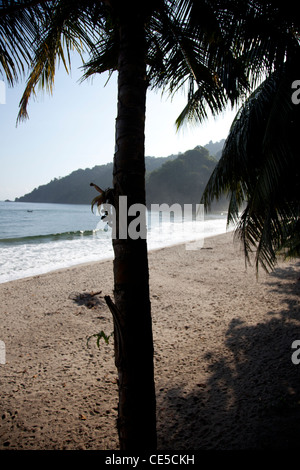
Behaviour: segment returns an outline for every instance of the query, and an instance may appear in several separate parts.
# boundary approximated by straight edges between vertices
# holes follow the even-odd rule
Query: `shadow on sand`
[[[159,444],[161,449],[213,449],[218,450],[235,449],[294,449],[299,446],[300,438],[300,365],[293,364],[292,359],[293,350],[291,346],[293,341],[300,338],[300,283],[299,279],[300,263],[293,268],[276,269],[270,276],[267,282],[271,290],[280,294],[282,298],[282,310],[270,311],[268,321],[250,326],[240,318],[233,319],[224,337],[224,344],[232,353],[231,359],[214,356],[214,351],[206,353],[210,364],[209,379],[205,385],[196,387],[191,395],[185,395],[181,389],[173,389],[158,395],[159,409]],[[279,281],[284,277],[284,285]]]

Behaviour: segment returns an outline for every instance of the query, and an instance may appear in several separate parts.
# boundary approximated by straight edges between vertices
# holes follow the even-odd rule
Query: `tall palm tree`
[[[38,33],[33,44],[25,44],[30,56],[30,72],[25,91],[20,104],[19,120],[26,118],[29,99],[39,83],[51,90],[58,58],[69,68],[69,51],[74,47],[79,53],[85,48],[89,52],[91,60],[85,65],[85,76],[106,71],[118,73],[118,109],[116,123],[116,149],[114,157],[113,182],[113,198],[119,227],[119,196],[126,196],[128,207],[134,204],[145,204],[144,128],[147,90],[151,87],[159,87],[170,93],[174,93],[183,86],[190,84],[189,101],[194,105],[184,110],[182,117],[196,117],[202,121],[207,115],[208,110],[215,114],[223,110],[229,100],[233,105],[241,94],[248,90],[248,81],[245,72],[245,63],[241,61],[238,43],[238,33],[244,12],[236,7],[236,1],[162,0],[145,0],[141,2],[118,0],[91,1],[87,0],[7,1],[0,6],[0,19],[4,21],[12,16],[15,6],[17,15],[28,13],[32,15],[34,26]],[[156,448],[156,404],[153,359],[153,344],[149,287],[149,276],[146,240],[126,238],[117,231],[117,237],[113,240],[114,254],[114,300],[105,298],[114,318],[115,357],[119,378],[119,400],[118,427],[121,449],[147,450]]]

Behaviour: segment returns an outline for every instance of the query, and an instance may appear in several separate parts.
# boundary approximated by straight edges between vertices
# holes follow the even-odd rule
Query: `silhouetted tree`
[[[252,69],[244,58],[247,45],[252,45],[252,64],[256,62],[254,32],[249,30],[249,44],[245,34],[240,42],[240,32],[244,27],[244,17],[256,15],[263,21],[258,2],[179,0],[145,0],[141,2],[118,0],[75,0],[21,1],[5,0],[0,5],[0,27],[9,29],[8,39],[0,51],[4,73],[9,77],[7,66],[11,56],[18,66],[10,68],[11,74],[17,73],[17,68],[29,63],[30,73],[20,107],[19,119],[26,118],[28,101],[39,83],[51,92],[58,60],[68,69],[71,49],[81,52],[87,50],[91,59],[85,66],[85,78],[97,73],[118,71],[118,108],[116,124],[116,145],[113,174],[113,195],[117,216],[117,228],[119,220],[119,198],[126,195],[128,207],[134,204],[145,204],[144,130],[146,109],[146,95],[149,88],[161,88],[171,94],[183,86],[188,86],[189,102],[178,120],[193,119],[202,122],[210,112],[215,115],[224,110],[228,102],[235,105],[241,95],[249,90]],[[149,294],[149,278],[146,239],[122,238],[119,233],[113,243],[115,256],[114,263],[114,301],[106,298],[114,318],[116,363],[119,375],[119,410],[118,425],[121,449],[147,450],[156,448],[156,416],[151,313]],[[15,28],[25,31],[24,41],[13,33]],[[25,49],[25,57],[19,55],[14,42]],[[31,29],[27,30],[28,21],[26,14],[30,16]]]

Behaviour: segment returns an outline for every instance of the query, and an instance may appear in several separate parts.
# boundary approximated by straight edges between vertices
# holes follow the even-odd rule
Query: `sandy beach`
[[[161,249],[149,253],[150,281],[155,357],[155,376],[157,399],[158,449],[195,449],[289,449],[297,447],[300,437],[300,365],[292,363],[292,343],[300,338],[300,261],[280,263],[274,272],[268,275],[261,270],[257,280],[254,268],[247,268],[239,245],[234,244],[232,233],[206,239],[202,250],[186,251],[185,244]],[[67,449],[86,450],[119,449],[116,426],[117,408],[117,376],[113,354],[113,343],[101,341],[99,349],[93,336],[87,343],[87,338],[102,330],[109,335],[113,328],[111,315],[103,299],[104,295],[113,295],[112,260],[74,267],[38,276],[0,284],[0,339],[6,346],[6,364],[0,364],[1,399],[0,428],[0,449],[62,450]]]

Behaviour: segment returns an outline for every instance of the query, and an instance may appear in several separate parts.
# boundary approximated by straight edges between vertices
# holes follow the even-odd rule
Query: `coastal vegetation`
[[[146,173],[146,201],[148,206],[155,203],[181,203],[200,203],[200,198],[211,174],[217,163],[216,157],[210,155],[206,147],[199,146],[194,149],[179,154],[166,157],[145,157]],[[78,204],[90,204],[94,196],[94,190],[89,186],[92,181],[102,188],[106,189],[112,186],[113,163],[106,164],[84,169],[79,169],[62,178],[56,178],[47,184],[40,186],[24,196],[17,198],[15,202],[32,202]],[[217,156],[223,147],[224,139],[218,142],[208,144]]]

